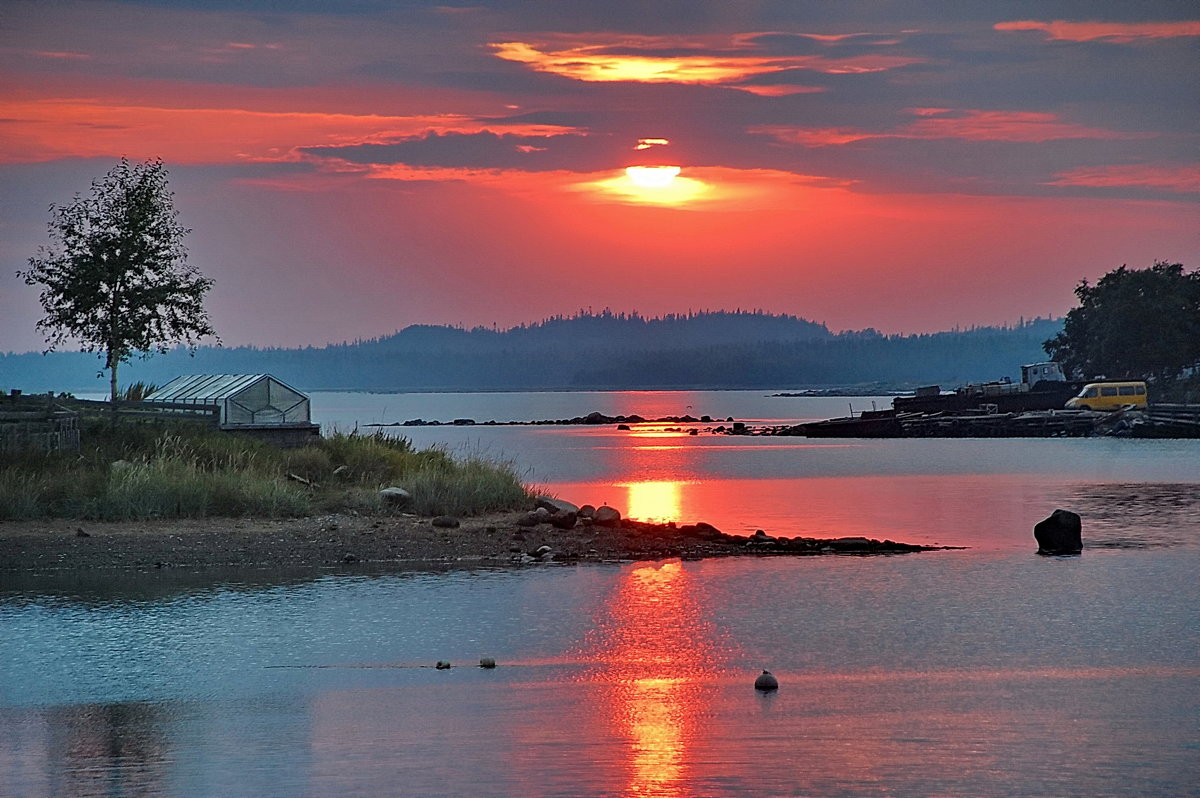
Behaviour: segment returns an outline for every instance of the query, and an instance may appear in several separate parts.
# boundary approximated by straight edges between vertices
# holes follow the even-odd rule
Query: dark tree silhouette
[[[198,338],[215,335],[202,302],[212,282],[187,265],[183,238],[190,231],[179,225],[162,160],[151,160],[131,166],[125,158],[118,165],[92,184],[90,197],[77,195],[67,206],[51,206],[50,246],[40,248],[37,255],[29,260],[29,270],[16,272],[29,285],[42,285],[40,299],[47,316],[36,326],[47,337],[48,351],[68,340],[77,340],[85,351],[101,353],[110,376],[112,402],[118,400],[117,367],[136,353],[145,356],[182,342],[194,351]]]
[[[1074,290],[1081,304],[1067,314],[1062,332],[1044,343],[1045,351],[1071,375],[1081,378],[1103,375],[1110,377],[1138,377],[1162,381],[1172,380],[1185,369],[1200,364],[1200,271],[1184,272],[1182,264],[1156,262],[1151,268],[1138,270],[1123,266],[1106,274],[1093,286],[1084,281]]]

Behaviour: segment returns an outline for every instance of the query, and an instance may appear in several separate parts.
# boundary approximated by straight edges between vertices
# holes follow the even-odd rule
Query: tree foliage
[[[1067,314],[1062,332],[1044,343],[1045,351],[1071,375],[1082,378],[1104,375],[1110,377],[1136,377],[1167,381],[1176,377],[1185,369],[1200,364],[1200,271],[1185,272],[1181,263],[1156,262],[1151,268],[1138,270],[1123,266],[1106,274],[1093,286],[1085,280],[1074,291],[1081,304]]]
[[[117,368],[135,353],[145,356],[183,342],[193,351],[200,337],[215,335],[202,302],[212,283],[187,264],[183,239],[190,231],[179,225],[162,160],[152,160],[132,165],[124,157],[117,166],[92,184],[90,197],[78,196],[66,206],[51,206],[50,243],[29,260],[29,269],[16,272],[29,285],[42,285],[40,300],[47,315],[36,326],[46,336],[49,352],[68,340],[78,341],[85,351],[101,353],[110,376],[112,400],[117,401]]]

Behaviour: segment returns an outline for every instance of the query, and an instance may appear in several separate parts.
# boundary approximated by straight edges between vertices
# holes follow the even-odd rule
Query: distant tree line
[[[556,318],[507,330],[418,325],[386,337],[316,348],[199,347],[191,358],[183,347],[151,360],[130,363],[130,378],[161,384],[183,373],[271,373],[301,389],[399,391],[446,390],[550,390],[692,388],[744,388],[785,389],[832,385],[886,384],[898,387],[937,383],[950,386],[966,382],[1019,376],[1019,365],[1043,359],[1041,343],[1059,331],[1061,322],[1041,319],[1008,327],[984,327],[934,334],[885,336],[870,330],[831,334],[825,325],[791,316],[752,311],[721,311],[652,318],[603,312]],[[48,355],[0,355],[0,372],[13,387],[78,390],[93,362],[80,352]]]

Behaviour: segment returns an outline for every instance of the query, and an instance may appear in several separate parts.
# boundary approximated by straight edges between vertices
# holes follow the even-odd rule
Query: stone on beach
[[[456,517],[442,515],[435,517],[431,520],[431,524],[436,527],[443,528],[456,528],[460,526],[460,522]]]
[[[1062,509],[1056,509],[1051,515],[1034,525],[1034,536],[1039,546],[1038,553],[1046,555],[1077,554],[1082,551],[1081,519],[1078,514]]]
[[[411,502],[413,496],[406,490],[399,487],[392,486],[380,490],[378,495],[383,504],[391,506],[400,507],[405,506]]]
[[[548,496],[539,496],[535,503],[535,507],[545,509],[552,514],[565,513],[573,512],[578,513],[580,508],[570,502],[552,497]]]
[[[607,505],[596,508],[592,517],[593,523],[600,526],[615,527],[620,525],[621,519],[621,515],[619,511]]]

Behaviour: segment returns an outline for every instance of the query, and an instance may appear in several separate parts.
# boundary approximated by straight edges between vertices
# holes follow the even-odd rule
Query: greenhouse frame
[[[219,427],[227,429],[298,426],[311,428],[310,403],[306,395],[268,374],[187,375],[178,377],[146,397],[145,402],[164,402],[193,405],[219,409]]]

